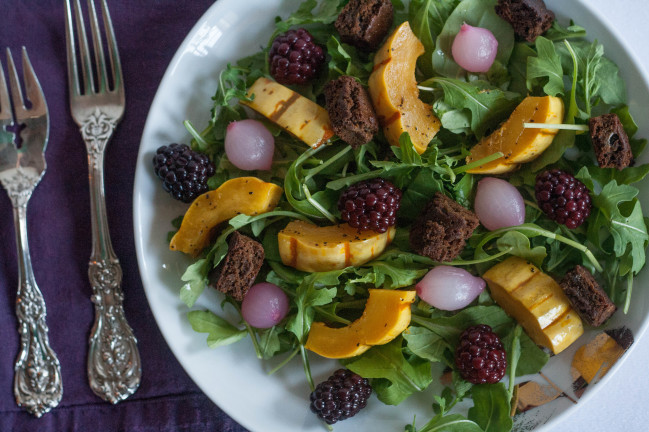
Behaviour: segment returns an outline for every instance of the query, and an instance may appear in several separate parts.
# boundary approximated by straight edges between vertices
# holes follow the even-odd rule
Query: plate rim
[[[156,314],[151,306],[150,295],[154,294],[145,282],[145,276],[142,271],[144,267],[144,254],[145,248],[138,232],[140,224],[141,208],[137,201],[139,197],[138,192],[138,186],[144,150],[143,140],[151,134],[153,126],[150,118],[151,114],[151,108],[159,102],[162,97],[161,89],[169,80],[174,70],[181,61],[192,38],[210,17],[221,12],[226,12],[230,4],[239,0],[218,0],[205,11],[187,33],[181,43],[177,48],[159,83],[147,114],[142,133],[134,178],[133,193],[133,224],[138,267],[147,302],[157,325],[168,347],[178,362],[193,382],[205,395],[209,399],[225,413],[242,426],[251,430],[252,425],[245,418],[224,409],[209,395],[201,381],[194,378],[194,374],[181,360],[182,354],[175,345],[170,342],[169,336],[163,329],[160,317]],[[573,414],[581,407],[588,405],[593,397],[603,389],[625,362],[635,349],[638,341],[646,334],[649,327],[649,311],[646,311],[645,316],[639,329],[634,334],[634,343],[597,384],[598,391],[585,393],[576,406],[564,410],[557,415],[550,418],[545,424],[541,425],[535,430],[540,431],[547,431],[561,423],[568,413]],[[600,9],[588,4],[587,0],[577,0],[580,6],[602,24],[621,47],[624,55],[629,58],[634,68],[639,71],[643,86],[649,89],[649,75],[646,68],[635,52],[631,49],[632,45],[622,37],[616,26],[612,25],[609,19]]]

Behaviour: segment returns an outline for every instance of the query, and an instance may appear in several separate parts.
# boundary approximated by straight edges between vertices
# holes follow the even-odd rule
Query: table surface
[[[51,343],[61,362],[64,384],[64,397],[59,407],[37,420],[16,407],[12,394],[13,366],[18,344],[14,306],[17,281],[16,258],[11,206],[6,194],[0,192],[0,340],[4,341],[0,354],[0,431],[128,431],[240,431],[244,430],[207,399],[187,376],[167,347],[147,305],[138,272],[133,236],[132,211],[132,192],[136,156],[146,115],[165,68],[188,31],[214,0],[160,0],[144,2],[109,0],[123,65],[128,101],[126,113],[106,153],[106,198],[114,248],[123,266],[126,315],[139,341],[143,366],[142,382],[138,392],[114,407],[102,401],[89,390],[85,376],[86,342],[94,316],[87,277],[87,264],[91,246],[86,151],[67,106],[63,5],[60,0],[2,0],[0,4],[0,45],[10,47],[16,59],[21,46],[26,46],[45,93],[51,116],[50,140],[47,151],[48,171],[29,202],[28,223],[34,270],[47,304]],[[586,404],[580,406],[561,426],[565,430],[609,431],[614,430],[641,431],[649,422],[648,397],[649,376],[646,372],[646,360],[649,356],[649,336],[638,339],[620,371]],[[649,71],[649,47],[646,43],[649,12],[643,0],[626,0],[621,7],[611,8],[611,1],[587,0],[602,11]],[[4,53],[0,51],[0,60],[6,66]]]

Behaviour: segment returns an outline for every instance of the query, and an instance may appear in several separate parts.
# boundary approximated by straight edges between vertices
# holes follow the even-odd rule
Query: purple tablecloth
[[[143,370],[140,388],[129,399],[113,406],[91,393],[86,376],[87,342],[94,315],[87,270],[91,241],[86,149],[69,111],[66,75],[64,2],[60,0],[1,0],[0,5],[0,61],[6,66],[5,47],[11,48],[15,59],[20,59],[20,46],[26,46],[46,97],[51,119],[50,138],[46,153],[47,172],[31,198],[28,209],[29,238],[35,275],[47,305],[50,343],[60,359],[64,391],[60,406],[37,420],[15,405],[13,393],[13,367],[19,344],[14,308],[17,283],[17,262],[11,202],[3,191],[0,195],[0,432],[131,431],[240,431],[244,430],[209,400],[188,377],[168,348],[159,331],[146,300],[137,266],[132,224],[132,190],[140,139],[148,110],[167,65],[188,31],[214,0],[108,0],[123,65],[127,101],[125,115],[106,151],[106,200],[113,245],[123,267],[126,315],[139,342]]]

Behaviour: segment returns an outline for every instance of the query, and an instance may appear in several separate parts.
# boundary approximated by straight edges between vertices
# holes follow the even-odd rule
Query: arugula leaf
[[[434,77],[422,83],[421,87],[438,86],[443,90],[443,99],[445,103],[456,109],[470,110],[471,114],[471,129],[479,139],[484,135],[488,128],[494,127],[505,117],[509,115],[520,99],[520,95],[495,88],[491,88],[488,83],[481,81],[466,82],[456,79],[440,77]]]
[[[515,376],[523,376],[538,373],[545,365],[549,359],[549,355],[542,349],[523,331],[518,338],[520,351],[518,362],[516,367]],[[506,350],[509,350],[515,338],[516,327],[513,327],[511,331],[502,338],[502,342]],[[508,369],[513,363],[512,359],[508,359]]]
[[[499,250],[501,251],[511,249],[508,253],[533,262],[539,269],[542,265],[543,261],[548,254],[544,246],[538,246],[531,248],[529,238],[520,232],[516,231],[510,231],[498,239],[496,243]]]
[[[305,0],[300,5],[298,9],[286,19],[276,22],[276,31],[270,39],[272,41],[277,34],[285,32],[294,26],[304,25],[317,23],[326,24],[332,23],[336,20],[342,6],[342,0],[330,0],[321,2],[319,8],[315,10],[318,5],[318,0]]]
[[[285,328],[293,333],[301,344],[305,342],[315,315],[314,306],[321,306],[330,303],[336,295],[337,289],[335,288],[340,282],[338,278],[345,270],[321,273],[313,273],[305,277],[301,284],[297,287],[294,302],[297,307],[297,313],[288,319]],[[326,288],[329,286],[335,286],[332,288]]]
[[[444,362],[444,351],[449,347],[442,337],[426,328],[412,325],[402,334],[407,343],[407,347],[416,355],[432,362]]]
[[[413,323],[431,331],[444,339],[449,346],[454,348],[457,344],[461,334],[464,329],[472,325],[483,324],[489,325],[495,332],[502,336],[509,328],[513,322],[511,318],[505,313],[503,309],[497,306],[472,306],[464,309],[452,316],[448,317],[424,318],[420,316],[412,316]]]
[[[210,348],[231,344],[239,341],[247,335],[246,329],[240,329],[232,325],[228,321],[209,311],[196,310],[188,312],[187,316],[193,330],[202,333],[208,333],[207,343]]]
[[[539,171],[545,167],[558,161],[563,155],[567,149],[574,146],[575,138],[575,132],[568,130],[560,130],[553,140],[551,145],[536,159],[528,165],[531,171],[535,172]],[[579,68],[577,56],[569,42],[564,39],[564,43],[572,61],[572,84],[569,99],[569,103],[564,118],[563,122],[567,124],[574,124],[579,110],[576,99]]]
[[[469,409],[468,418],[476,423],[486,432],[497,432],[508,431],[512,429],[513,422],[510,416],[510,405],[509,394],[503,383],[497,383],[495,384],[486,384],[476,385],[472,387],[472,398],[474,403],[473,407]]]
[[[508,67],[510,75],[510,82],[508,90],[521,94],[525,94],[528,92],[527,83],[527,67],[529,60],[537,55],[536,51],[529,45],[523,42],[517,42],[514,46]]]
[[[373,379],[372,384],[379,400],[389,405],[397,405],[413,393],[424,391],[432,381],[432,375],[429,361],[415,357],[409,360],[404,357],[402,347],[403,339],[399,337],[387,344],[373,347],[363,354],[345,362],[345,366],[352,371],[364,377]]]
[[[630,247],[630,257],[632,261],[631,271],[636,274],[641,270],[645,262],[645,251],[649,240],[649,236],[643,215],[640,203],[637,199],[638,189],[628,185],[620,185],[614,180],[605,185],[600,194],[593,195],[593,205],[604,215],[600,220],[606,221],[608,229],[614,241],[613,251],[618,258],[625,256],[627,252],[627,247]]]
[[[467,73],[453,60],[452,51],[452,45],[455,37],[464,23],[490,30],[498,41],[496,60],[502,65],[507,65],[514,45],[514,33],[512,27],[495,13],[496,0],[463,0],[455,8],[446,21],[442,30],[437,38],[433,55],[433,69],[438,74],[450,78],[467,78]]]
[[[179,294],[181,300],[191,309],[204,290],[207,284],[207,274],[209,270],[209,263],[207,259],[203,258],[198,260],[187,267],[181,278],[182,281],[186,282],[182,287]]]
[[[587,36],[586,29],[581,26],[574,24],[574,21],[570,20],[570,26],[563,28],[556,19],[552,24],[552,26],[548,29],[544,35],[546,38],[552,41],[561,41],[566,39],[577,38],[583,38]]]
[[[563,71],[561,64],[561,60],[555,49],[554,44],[549,40],[539,35],[535,42],[537,56],[528,56],[527,61],[527,86],[529,90],[533,90],[533,84],[537,78],[547,78],[547,82],[543,85],[543,92],[548,95],[555,96],[564,94]]]
[[[424,76],[428,77],[434,74],[432,59],[433,53],[435,49],[435,42],[437,37],[442,31],[445,23],[447,19],[459,2],[459,0],[411,0],[408,9],[408,17],[413,32],[422,43],[425,49],[425,54],[418,59],[418,65]]]
[[[483,432],[483,429],[479,425],[459,414],[448,414],[450,415],[438,416],[435,417],[420,429],[417,429],[417,432]]]
[[[349,75],[354,77],[362,83],[366,85],[368,79],[373,67],[373,61],[364,62],[360,59],[356,50],[354,47],[340,42],[336,37],[332,35],[327,42],[327,53],[332,57],[328,64],[330,81],[342,75]]]

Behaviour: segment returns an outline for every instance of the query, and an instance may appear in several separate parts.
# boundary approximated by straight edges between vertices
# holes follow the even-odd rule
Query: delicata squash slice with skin
[[[583,324],[577,313],[572,308],[568,299],[559,285],[554,279],[527,261],[513,256],[490,268],[483,276],[489,287],[492,297],[506,312],[517,320],[536,344],[549,348],[557,355],[583,334]]]
[[[386,138],[391,145],[399,146],[399,138],[403,132],[408,132],[415,148],[418,153],[423,153],[430,142],[440,129],[441,123],[433,112],[432,107],[419,99],[419,91],[415,77],[415,73],[417,58],[424,53],[424,46],[415,35],[406,21],[397,28],[376,53],[374,59],[374,68],[368,80],[368,88],[373,104]]]
[[[525,128],[523,123],[542,123],[559,124],[563,121],[564,113],[564,105],[561,98],[550,96],[538,97],[528,96],[519,104],[507,120],[503,123],[499,129],[483,139],[471,149],[471,153],[466,159],[467,164],[484,158],[498,152],[502,152],[504,157],[467,171],[473,174],[500,174],[518,169],[519,164],[529,162],[536,158],[549,147],[559,129],[541,129]]]
[[[378,233],[371,230],[358,230],[345,223],[337,225],[321,227],[304,221],[291,221],[278,235],[279,252],[283,263],[299,270],[310,272],[321,272],[342,269],[349,266],[359,266],[380,255],[395,236],[396,229],[393,225],[384,233]]]
[[[180,228],[170,241],[170,249],[180,251],[196,257],[210,242],[212,229],[223,222],[243,213],[252,216],[273,210],[279,202],[283,192],[282,188],[274,184],[265,182],[255,177],[239,177],[227,181],[215,190],[206,192],[195,199],[185,214]]]
[[[311,147],[316,148],[330,140],[334,134],[327,111],[316,103],[286,87],[265,77],[259,77],[248,90],[248,97],[254,97],[252,101],[241,101],[242,104],[251,108],[264,116]]]
[[[378,289],[369,289],[369,296],[362,316],[347,326],[338,328],[329,327],[324,322],[313,322],[311,326],[305,347],[310,350],[324,357],[331,358],[347,358],[357,356],[368,350],[371,346],[384,344],[390,342],[405,330],[411,322],[411,311],[410,306],[416,297],[415,291],[409,291]]]

